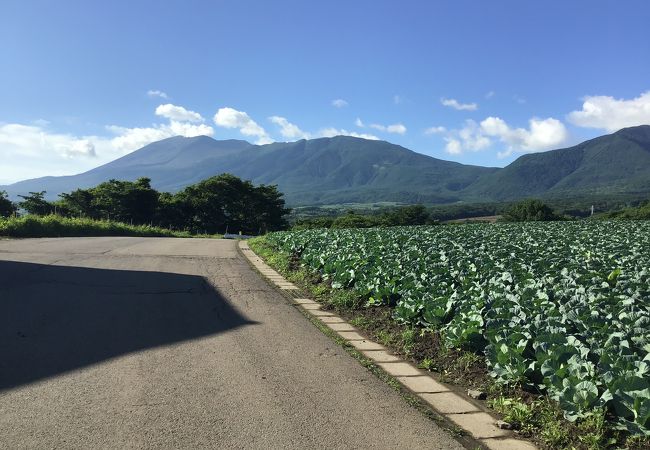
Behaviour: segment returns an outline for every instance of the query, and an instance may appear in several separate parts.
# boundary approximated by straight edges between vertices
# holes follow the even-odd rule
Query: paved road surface
[[[64,238],[56,239],[0,240],[0,448],[317,448],[433,448],[456,449],[463,448],[436,425],[411,408],[394,391],[373,376],[313,326],[256,273],[237,252],[234,241],[148,238]]]

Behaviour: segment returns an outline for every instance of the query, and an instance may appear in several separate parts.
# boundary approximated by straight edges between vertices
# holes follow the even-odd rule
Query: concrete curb
[[[258,271],[268,279],[270,283],[284,291],[291,291],[291,300],[295,305],[316,318],[372,361],[379,367],[394,378],[432,409],[462,429],[488,449],[495,450],[537,450],[536,446],[529,442],[518,438],[513,432],[501,429],[496,424],[496,419],[470,398],[454,392],[451,388],[436,380],[427,372],[416,367],[411,363],[391,354],[385,347],[361,335],[356,328],[332,312],[322,310],[320,303],[308,298],[295,298],[299,292],[298,287],[288,281],[268,265],[250,249],[247,242],[242,240],[239,244],[240,251]]]

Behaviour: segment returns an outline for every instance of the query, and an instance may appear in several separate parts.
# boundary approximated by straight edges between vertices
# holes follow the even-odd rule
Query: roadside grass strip
[[[388,351],[384,346],[365,337],[353,326],[335,314],[321,309],[322,305],[314,300],[300,297],[290,299],[292,303],[320,321],[327,327],[370,360],[378,367],[396,380],[404,387],[441,416],[462,429],[486,448],[494,450],[536,450],[536,446],[529,442],[518,438],[512,431],[500,429],[497,425],[497,420],[469,397],[456,392],[450,387],[434,379],[431,375]],[[268,279],[270,283],[281,289],[299,290],[295,286],[270,267],[250,249],[246,241],[239,241],[239,247],[242,253],[258,271]]]

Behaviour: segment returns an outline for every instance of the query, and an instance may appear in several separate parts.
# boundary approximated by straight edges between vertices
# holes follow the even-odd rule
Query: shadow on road
[[[239,315],[218,292],[201,277],[169,273],[99,269],[45,265],[10,261],[0,261],[0,390],[36,381],[131,352],[220,333],[254,323]]]

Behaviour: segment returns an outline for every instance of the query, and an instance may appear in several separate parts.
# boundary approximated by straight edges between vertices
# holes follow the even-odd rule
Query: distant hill
[[[624,129],[610,135],[603,136],[584,142],[573,147],[522,156],[504,168],[478,180],[464,191],[465,196],[493,201],[514,200],[525,197],[551,197],[622,194],[650,194],[650,126],[638,126]]]
[[[217,141],[207,136],[188,138],[178,136],[155,142],[118,159],[83,173],[71,176],[45,177],[22,181],[3,187],[11,195],[21,194],[31,191],[47,191],[48,198],[55,198],[59,193],[68,192],[78,188],[88,188],[110,179],[116,179],[133,181],[140,177],[146,176],[153,180],[153,185],[164,190],[174,191],[214,174],[210,167],[221,173],[217,167],[227,161],[229,155],[237,154],[245,149],[255,147],[246,141],[234,140]]]
[[[60,193],[93,186],[111,178],[131,180],[144,176],[151,178],[153,188],[164,191],[175,191],[213,175],[227,172],[256,183],[277,184],[290,204],[301,204],[386,201],[407,202],[442,203],[461,200],[458,193],[482,176],[499,169],[465,165],[429,157],[387,142],[343,136],[257,146],[244,141],[232,140],[220,141],[204,136],[191,138],[174,137],[150,144],[119,159],[78,175],[61,177],[46,177],[23,181],[3,187],[13,196],[27,192],[46,190],[50,199]]]
[[[47,190],[49,198],[55,198],[57,194],[96,185],[111,178],[129,180],[144,176],[151,178],[153,187],[163,191],[175,191],[213,175],[228,172],[256,183],[277,184],[290,205],[304,205],[377,202],[386,201],[409,203],[447,203],[461,201],[483,202],[512,200],[528,197],[554,197],[590,195],[628,194],[641,195],[650,193],[650,126],[638,126],[590,140],[573,147],[522,156],[503,169],[465,165],[433,158],[387,142],[343,136],[257,146],[241,140],[218,141],[205,136],[191,138],[175,137],[150,144],[119,159],[79,175],[60,177],[46,177],[23,181],[0,188],[8,191],[11,196],[28,192]]]

